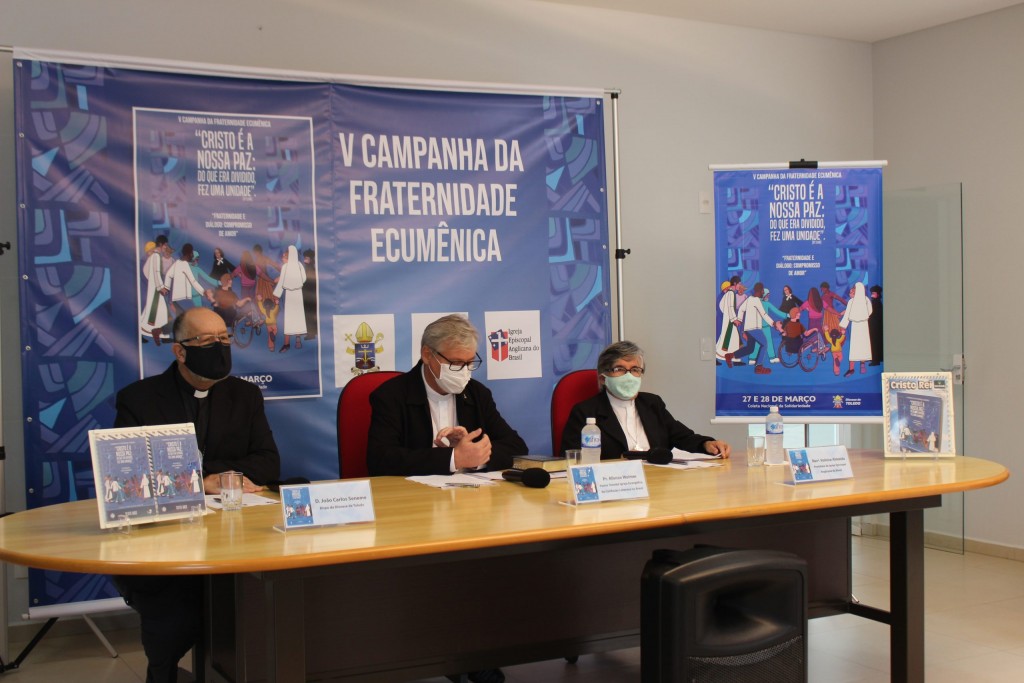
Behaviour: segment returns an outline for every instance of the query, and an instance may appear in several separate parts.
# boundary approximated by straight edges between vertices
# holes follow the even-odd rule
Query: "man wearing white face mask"
[[[643,350],[631,341],[621,341],[610,345],[599,356],[597,365],[599,394],[574,406],[567,421],[562,437],[562,448],[567,449],[580,449],[581,431],[588,417],[595,417],[601,432],[602,459],[616,459],[627,451],[645,451],[654,448],[678,448],[689,452],[715,454],[728,458],[731,452],[729,443],[698,434],[672,416],[659,396],[639,391],[645,370]]]
[[[452,473],[463,470],[495,470],[511,468],[513,456],[526,454],[528,449],[521,437],[500,415],[489,390],[481,383],[472,379],[472,373],[482,362],[477,352],[478,332],[464,316],[447,315],[425,327],[421,342],[421,359],[413,369],[380,385],[370,396],[372,415],[368,438],[367,463],[370,475],[396,475],[403,476]]]

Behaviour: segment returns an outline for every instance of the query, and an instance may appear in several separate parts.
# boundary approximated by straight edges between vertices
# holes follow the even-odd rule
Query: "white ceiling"
[[[859,41],[870,43],[1020,4],[1022,0],[545,0],[556,3],[587,6],[747,27]]]

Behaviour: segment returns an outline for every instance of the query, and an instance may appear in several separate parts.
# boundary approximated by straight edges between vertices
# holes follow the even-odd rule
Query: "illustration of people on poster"
[[[233,373],[259,385],[267,398],[321,395],[320,354],[316,308],[316,224],[313,139],[311,118],[250,113],[218,113],[137,108],[135,114],[137,213],[136,233],[140,299],[139,338],[142,375],[149,376],[165,370],[170,356],[160,346],[172,342],[171,325],[175,317],[191,307],[204,306],[218,312],[232,335]]]
[[[883,368],[882,329],[882,177],[880,168],[804,168],[715,171],[716,233],[716,415],[721,416],[762,416],[775,404],[786,417],[829,417],[840,421],[850,416],[881,416],[880,374]]]

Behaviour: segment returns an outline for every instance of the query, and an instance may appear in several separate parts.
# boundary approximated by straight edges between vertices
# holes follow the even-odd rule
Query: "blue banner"
[[[763,418],[772,404],[796,421],[806,417],[827,418],[841,422],[850,417],[881,416],[882,328],[882,169],[812,169],[719,171],[715,173],[716,227],[716,415]]]
[[[262,388],[282,459],[282,474],[320,480],[338,477],[335,417],[338,394],[356,373],[410,368],[418,358],[421,328],[446,312],[465,312],[481,332],[479,379],[489,384],[504,415],[536,453],[550,453],[549,403],[552,386],[566,372],[593,366],[611,336],[603,114],[602,99],[426,91],[204,76],[15,60],[15,81],[24,394],[27,497],[30,508],[94,496],[87,430],[112,426],[116,390],[139,378],[161,372],[172,362],[169,324],[176,313],[196,305],[220,312],[234,333],[234,373]],[[109,596],[113,591],[103,578],[32,571],[29,588],[34,606]]]

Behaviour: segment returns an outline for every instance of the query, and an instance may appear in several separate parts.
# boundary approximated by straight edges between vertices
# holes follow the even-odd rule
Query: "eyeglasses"
[[[645,373],[645,368],[637,366],[628,369],[621,366],[613,366],[605,375],[613,377],[620,377],[626,374],[627,372],[635,377],[640,377]]]
[[[218,342],[224,345],[231,345],[234,335],[231,333],[224,333],[220,335],[207,334],[181,340],[175,342],[184,345],[191,342],[200,342],[194,346],[201,348],[211,348]]]
[[[482,360],[478,353],[475,353],[475,358],[472,360],[467,362],[457,361],[452,361],[439,352],[432,349],[432,352],[437,356],[447,362],[451,370],[457,372],[462,370],[467,367],[472,372],[479,368],[482,364]]]

